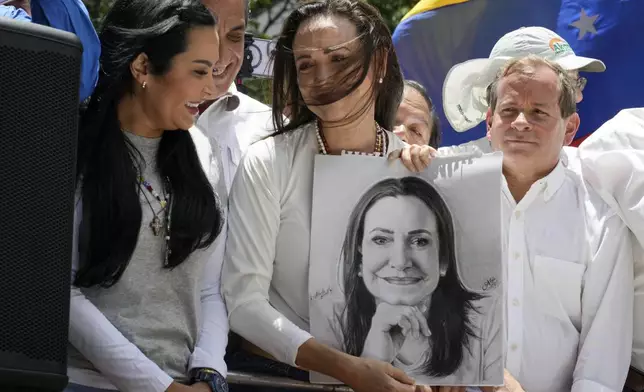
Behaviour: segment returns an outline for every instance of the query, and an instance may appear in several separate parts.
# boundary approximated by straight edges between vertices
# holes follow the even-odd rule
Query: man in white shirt
[[[244,41],[248,10],[248,0],[203,0],[203,3],[218,17],[218,32],[220,40],[220,59],[214,67],[215,90],[212,94],[213,103],[202,113],[197,122],[197,126],[210,138],[212,144],[220,149],[225,182],[229,191],[239,162],[249,145],[261,138],[270,135],[273,129],[271,115],[271,108],[252,98],[237,91],[234,81],[243,63],[244,53]]]
[[[624,109],[603,125],[581,144],[578,150],[581,161],[581,169],[584,177],[606,202],[616,210],[633,233],[634,279],[635,296],[634,301],[634,333],[631,366],[639,371],[639,375],[634,370],[629,376],[629,385],[635,390],[644,390],[644,316],[644,149],[644,108]]]
[[[532,54],[552,61],[563,67],[575,79],[577,92],[576,103],[582,102],[583,96],[583,90],[586,84],[586,79],[579,76],[579,72],[603,72],[606,68],[603,62],[597,59],[577,56],[567,42],[554,32],[546,28],[533,26],[521,28],[510,32],[500,38],[492,49],[489,58],[472,59],[456,65],[447,74],[443,88],[443,104],[446,117],[449,123],[456,132],[464,132],[476,126],[485,120],[488,103],[486,99],[486,90],[500,68],[510,59],[523,57]],[[457,146],[444,147],[446,150],[467,147],[475,147],[486,153],[491,152],[492,148],[488,136]]]
[[[503,173],[502,223],[504,227],[504,244],[506,300],[506,368],[525,390],[531,392],[621,391],[628,371],[632,341],[633,276],[631,246],[628,230],[616,212],[593,191],[588,189],[578,173],[568,168],[561,148],[571,141],[579,126],[576,104],[575,80],[560,66],[535,55],[508,62],[489,88],[487,100],[490,104],[486,117],[488,133],[493,149],[504,152]]]

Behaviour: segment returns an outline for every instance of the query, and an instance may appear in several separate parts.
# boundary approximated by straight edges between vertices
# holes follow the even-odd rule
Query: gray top
[[[165,249],[165,223],[160,234],[155,236],[150,226],[154,216],[150,204],[156,213],[161,209],[160,204],[152,194],[142,186],[139,193],[142,212],[142,220],[136,248],[128,265],[119,281],[110,288],[93,287],[80,289],[82,293],[128,341],[135,345],[146,357],[174,379],[185,380],[192,354],[196,346],[201,323],[202,309],[202,277],[204,268],[213,255],[214,245],[205,250],[196,251],[179,266],[173,269],[163,269]],[[162,181],[156,166],[156,154],[161,139],[144,138],[130,133],[125,134],[142,155],[143,176],[158,194],[163,197]],[[93,365],[70,344],[68,366],[77,369],[94,369]],[[113,365],[106,363],[96,367],[107,373],[103,367]],[[216,191],[221,191],[223,183],[214,185]],[[111,382],[121,389],[119,379]],[[218,169],[211,160],[209,169]],[[158,218],[165,222],[165,214],[161,213]],[[89,342],[88,346],[98,345],[98,342]],[[137,372],[138,366],[133,365],[132,372]],[[203,145],[197,148],[203,152]],[[72,304],[72,318],[75,311]],[[221,173],[214,173],[216,178]]]

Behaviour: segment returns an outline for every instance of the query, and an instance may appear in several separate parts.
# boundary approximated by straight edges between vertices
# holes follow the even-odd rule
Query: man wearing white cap
[[[494,150],[503,152],[502,223],[503,227],[504,281],[506,292],[506,370],[529,392],[618,392],[622,390],[630,362],[633,331],[633,288],[632,247],[627,227],[613,207],[602,200],[598,193],[586,185],[579,172],[568,167],[562,148],[573,139],[580,123],[576,108],[575,79],[557,63],[533,55],[509,61],[492,80],[485,99],[489,104],[486,114],[487,134]]]
[[[500,68],[510,59],[523,57],[529,55],[535,55],[558,64],[575,78],[577,91],[577,104],[584,98],[582,92],[587,80],[578,76],[578,72],[603,72],[606,68],[603,62],[599,60],[575,55],[569,44],[562,38],[552,31],[542,27],[524,27],[506,34],[496,43],[487,59],[474,59],[455,65],[447,74],[443,87],[443,107],[447,120],[456,132],[464,132],[480,124],[485,118],[488,106],[486,99],[486,90],[495,77]],[[485,153],[492,151],[488,137],[485,137],[460,146],[475,146]],[[445,152],[449,151],[451,147],[445,147]]]

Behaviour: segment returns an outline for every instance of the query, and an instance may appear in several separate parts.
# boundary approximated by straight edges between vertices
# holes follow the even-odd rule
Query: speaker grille
[[[64,54],[37,48],[48,47],[56,51],[55,42],[34,43],[35,37],[24,37],[0,31],[0,81],[0,179],[3,191],[0,200],[0,315],[0,357],[24,358],[65,364],[68,335],[70,264],[72,245],[73,203],[77,137],[80,52],[76,57],[73,51]],[[24,39],[26,49],[20,47],[15,39]]]

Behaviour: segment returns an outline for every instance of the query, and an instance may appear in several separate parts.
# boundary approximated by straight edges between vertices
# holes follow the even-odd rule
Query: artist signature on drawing
[[[330,288],[326,288],[328,289],[319,290],[312,295],[310,296],[310,300],[320,300],[324,298],[332,292],[332,289]]]
[[[483,284],[482,289],[483,291],[487,291],[495,289],[498,285],[498,282],[496,278],[495,277],[491,277]]]

